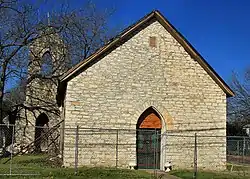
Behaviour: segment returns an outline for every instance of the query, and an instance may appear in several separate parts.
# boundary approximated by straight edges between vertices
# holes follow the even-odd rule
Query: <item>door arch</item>
[[[161,132],[162,126],[161,117],[158,113],[153,107],[150,107],[144,111],[140,116],[137,122],[136,149],[137,163],[137,167],[140,169],[160,169],[161,144]]]
[[[40,153],[42,151],[41,148],[42,142],[44,141],[45,137],[43,133],[44,132],[44,128],[43,128],[45,124],[48,124],[49,120],[48,116],[44,113],[41,113],[36,119],[35,128],[35,132],[34,145],[35,149],[33,150],[37,153]]]

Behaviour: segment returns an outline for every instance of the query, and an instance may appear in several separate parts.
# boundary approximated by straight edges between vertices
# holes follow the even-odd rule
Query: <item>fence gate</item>
[[[160,169],[160,150],[161,138],[159,134],[160,134],[160,129],[138,129],[137,134],[137,164],[139,169]]]

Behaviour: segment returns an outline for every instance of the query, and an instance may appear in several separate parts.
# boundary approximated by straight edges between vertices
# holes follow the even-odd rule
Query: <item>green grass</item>
[[[16,176],[12,176],[11,178],[18,178],[45,179],[61,179],[65,178],[70,179],[153,179],[152,175],[144,171],[131,170],[110,168],[89,168],[87,167],[79,168],[79,171],[77,175],[74,174],[75,172],[73,168],[62,168],[58,167],[57,163],[50,161],[46,155],[26,155],[20,156],[14,158],[12,162],[12,174],[37,174],[39,175],[25,176],[20,175]],[[250,179],[250,166],[239,166],[233,165],[233,169],[230,163],[227,167],[229,171],[225,172],[215,173],[217,172],[198,171],[197,179]],[[183,179],[193,179],[193,171],[183,170],[178,170],[172,171],[169,173]],[[9,173],[10,163],[3,164],[6,159],[2,159],[0,162],[0,174],[7,174]],[[0,176],[0,178],[10,178],[9,176]],[[230,172],[231,168],[233,172]]]
[[[49,160],[46,156],[42,155],[25,155],[23,156],[15,157],[12,162],[12,174],[38,174],[37,176],[33,175],[34,176],[12,176],[11,178],[43,178],[50,179],[54,178],[61,179],[65,178],[70,179],[109,179],[148,179],[152,178],[149,174],[144,171],[138,171],[125,169],[105,168],[89,168],[85,167],[83,168],[79,168],[79,171],[77,175],[74,174],[75,172],[73,168],[61,168],[54,165],[54,163]],[[10,163],[3,164],[6,159],[2,159],[0,162],[0,174],[9,173]],[[10,178],[9,176],[0,176],[0,178]]]
[[[202,171],[198,171],[197,175],[197,179],[249,179],[250,177],[250,175],[244,172],[245,171],[237,172],[228,172],[230,171],[222,172],[214,172]],[[193,179],[193,171],[183,170],[179,170],[175,171],[171,171],[170,174],[181,178],[184,179]]]

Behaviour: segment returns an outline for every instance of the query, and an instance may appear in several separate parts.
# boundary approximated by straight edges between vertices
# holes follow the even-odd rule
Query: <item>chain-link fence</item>
[[[164,132],[159,129],[139,129],[135,130],[127,129],[82,128],[84,127],[66,128],[62,129],[60,125],[51,127],[45,126],[33,126],[29,129],[31,133],[23,133],[17,126],[11,125],[0,125],[0,164],[1,166],[0,175],[39,175],[41,170],[48,168],[47,163],[51,166],[61,167],[62,166],[74,168],[73,172],[77,174],[79,169],[84,166],[123,168],[138,169],[145,169],[153,171],[153,176],[159,176],[159,171],[168,171],[179,167],[183,168],[187,167],[194,171],[194,179],[197,176],[198,168],[203,168],[204,163],[209,163],[217,165],[216,160],[224,160],[223,156],[218,157],[215,152],[225,151],[225,146],[227,149],[227,161],[230,165],[245,166],[250,165],[250,138],[246,137],[235,137],[217,136],[209,135],[207,131],[192,132],[174,131]],[[230,170],[233,171],[231,166]]]
[[[75,132],[71,133],[66,131],[66,135],[75,135],[75,141],[65,143],[65,148],[69,148],[75,146],[74,166],[82,165],[87,162],[90,165],[96,166],[99,165],[99,166],[103,165],[113,167],[133,167],[141,169],[160,169],[161,134],[159,130],[133,130],[111,129],[91,129],[77,128]],[[137,153],[137,163],[136,165],[134,158]],[[127,161],[131,158],[130,162]],[[137,138],[133,137],[137,135]],[[69,131],[69,129],[65,129]]]
[[[75,128],[64,128],[64,150],[63,154],[64,158],[64,165],[67,167],[74,167],[77,174],[78,168],[82,166],[105,167],[125,168],[132,169],[145,169],[153,171],[153,175],[157,177],[160,171],[171,171],[175,163],[192,166],[188,168],[194,170],[194,175],[196,175],[198,166],[197,163],[197,136],[194,132],[189,135],[177,132],[164,133],[159,129],[139,129],[135,130],[127,129],[116,129],[94,128],[87,128],[77,127]]]
[[[27,176],[32,175],[32,176],[41,174],[35,168],[34,163],[37,163],[37,165],[42,165],[42,162],[46,162],[46,160],[51,159],[57,158],[60,154],[59,137],[59,132],[58,132],[60,125],[52,126],[54,127],[42,126],[26,126],[26,128],[20,128],[20,126],[16,126],[11,124],[1,124],[0,127],[0,175],[12,175],[10,176],[22,175]]]
[[[230,173],[236,171],[232,166],[237,166],[237,172],[248,170],[250,169],[250,139],[247,137],[231,137],[210,135],[208,131],[203,131],[199,133],[178,131],[163,132],[159,129],[139,129],[135,130],[121,129],[114,129],[80,128],[78,127],[73,129],[65,129],[66,140],[65,146],[64,159],[70,162],[63,163],[67,166],[74,166],[76,174],[79,166],[101,166],[121,168],[149,169],[154,170],[154,175],[157,175],[157,171],[166,171],[180,167],[190,169],[194,171],[194,178],[196,178],[198,172],[198,168],[204,168],[210,170],[216,170],[220,167],[223,167],[219,170],[225,170],[225,172],[228,168]],[[221,162],[227,162],[227,166],[224,169]],[[207,168],[207,163],[211,163],[211,168]],[[225,147],[227,149],[226,153],[220,151],[225,151]]]
[[[227,137],[227,161],[231,163],[240,164],[246,164],[250,165],[250,139],[249,137],[241,136],[231,136]]]

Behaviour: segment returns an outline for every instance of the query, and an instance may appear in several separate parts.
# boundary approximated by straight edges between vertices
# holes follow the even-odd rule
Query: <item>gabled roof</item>
[[[61,77],[60,82],[65,84],[66,83],[84,70],[91,66],[92,63],[97,60],[104,56],[118,46],[123,42],[129,38],[131,38],[136,31],[143,27],[149,22],[152,20],[157,20],[175,39],[179,42],[192,58],[198,62],[203,68],[211,77],[221,88],[227,95],[227,97],[235,96],[234,95],[234,93],[230,88],[224,81],[206,61],[183,36],[183,35],[178,32],[175,28],[159,11],[155,10],[149,14],[144,17],[134,24],[130,26],[123,31],[117,36],[116,37],[87,58],[82,61],[68,71]]]

